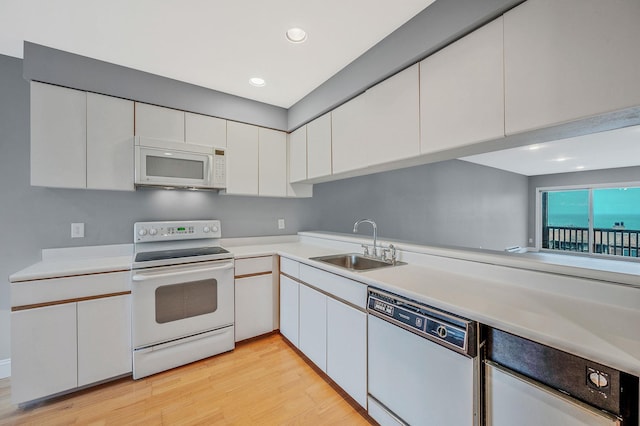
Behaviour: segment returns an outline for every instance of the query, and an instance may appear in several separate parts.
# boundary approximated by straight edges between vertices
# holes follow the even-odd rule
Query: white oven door
[[[234,293],[233,260],[224,260],[154,268],[132,271],[132,296],[133,346],[137,349],[185,337],[231,325],[234,321]]]

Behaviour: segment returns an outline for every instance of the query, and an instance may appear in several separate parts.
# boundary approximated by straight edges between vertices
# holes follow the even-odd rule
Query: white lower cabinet
[[[78,386],[82,386],[131,372],[132,367],[131,328],[131,295],[121,295],[79,302],[77,304],[78,374]]]
[[[323,371],[327,372],[327,296],[302,284],[299,291],[299,349]]]
[[[299,342],[298,338],[299,332],[299,283],[283,275],[280,275],[280,333],[295,346],[299,348]]]
[[[358,402],[361,406],[366,407],[367,399],[367,314],[331,298],[327,298],[327,373],[335,382]]]
[[[77,387],[77,354],[76,303],[63,304],[11,312],[12,354],[12,366],[11,389],[12,401],[17,404],[54,394]]]
[[[365,311],[366,301],[366,285],[340,276],[281,257],[281,272],[300,279],[300,283],[284,275],[280,275],[280,332],[300,349],[305,355],[363,407],[367,408],[367,316]]]
[[[274,330],[274,308],[277,303],[277,294],[273,278],[273,256],[262,256],[249,258],[236,259],[235,264],[235,338],[236,342],[268,333]]]
[[[235,342],[258,336],[273,331],[273,278],[271,273],[267,274],[237,279],[235,281]]]
[[[131,353],[131,345],[130,294],[15,311],[11,313],[12,353],[12,402],[18,404],[48,396],[132,372]]]

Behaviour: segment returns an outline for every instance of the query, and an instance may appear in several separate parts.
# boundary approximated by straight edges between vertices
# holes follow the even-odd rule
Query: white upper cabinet
[[[367,100],[367,109],[366,113],[368,142],[367,140],[364,154],[366,154],[368,165],[377,165],[396,160],[414,157],[420,154],[419,89],[419,66],[416,64],[380,83],[366,92]]]
[[[133,137],[133,102],[117,98],[40,83],[31,82],[31,184],[37,186],[115,190],[134,190]]]
[[[259,196],[287,197],[287,138],[285,132],[263,128],[259,128],[259,190]]]
[[[87,110],[86,159],[87,164],[86,171],[87,188],[92,189],[126,190],[134,191],[134,158],[133,154],[134,120],[134,105],[132,101],[91,93],[86,93]]]
[[[419,84],[418,65],[414,65],[382,82],[361,95],[342,105],[332,112],[332,165],[334,174],[351,171],[419,155],[420,151],[419,118]]]
[[[504,89],[503,66],[503,18],[500,17],[420,62],[420,96],[421,150],[423,154],[436,152],[484,141],[504,137]]]
[[[322,116],[307,124],[307,145],[306,159],[307,169],[307,178],[310,179],[328,176],[332,173],[332,156],[331,114],[330,112]]]
[[[589,0],[530,0],[504,14],[505,84],[505,126],[507,135],[635,106],[640,105],[640,85],[637,80],[640,73],[640,50],[637,45],[640,38],[640,2],[636,0],[617,0],[611,1]]]
[[[291,142],[291,138],[292,134],[287,134],[287,151],[288,155],[287,168],[287,197],[295,197],[299,198],[312,197],[313,186],[312,184],[296,183],[291,183],[291,157],[292,153]]]
[[[297,129],[289,135],[289,155],[288,159],[289,173],[289,182],[297,182],[306,180],[307,176],[307,124]]]
[[[86,146],[87,126],[86,113],[87,103],[86,92],[35,82],[31,82],[30,122],[31,132],[31,185],[36,186],[75,188],[86,188]]]
[[[214,147],[224,148],[227,146],[226,137],[226,120],[199,114],[185,112],[185,142],[190,143]]]
[[[183,111],[136,102],[135,107],[135,134],[142,137],[165,140],[185,142],[185,112]]]
[[[259,127],[230,121],[227,124],[227,194],[250,195],[259,195]]]
[[[336,174],[364,168],[369,165],[366,155],[368,140],[368,126],[366,93],[364,93],[344,104],[332,111],[332,155],[333,161],[332,165],[333,173]]]

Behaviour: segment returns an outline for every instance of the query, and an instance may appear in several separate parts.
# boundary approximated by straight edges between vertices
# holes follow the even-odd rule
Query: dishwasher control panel
[[[469,356],[475,356],[475,330],[478,326],[474,322],[417,302],[386,292],[370,288],[368,300],[368,312],[428,339],[432,340],[463,354]]]

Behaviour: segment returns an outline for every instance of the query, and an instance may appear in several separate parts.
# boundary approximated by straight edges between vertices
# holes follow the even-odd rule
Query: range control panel
[[[369,290],[368,305],[368,312],[400,326],[428,339],[435,341],[468,356],[475,356],[475,346],[470,338],[475,338],[475,334],[469,329],[475,327],[473,322],[416,302],[401,298],[401,297],[377,290]]]
[[[221,228],[219,220],[199,220],[195,221],[179,221],[157,222],[138,222],[134,224],[134,241],[137,243],[146,242],[169,241],[192,239],[199,239],[208,238],[212,239],[221,237]]]

